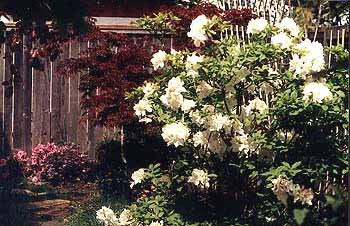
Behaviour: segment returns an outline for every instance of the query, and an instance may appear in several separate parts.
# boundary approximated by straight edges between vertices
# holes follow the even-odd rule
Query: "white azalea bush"
[[[134,110],[141,123],[156,123],[162,126],[160,135],[169,147],[177,147],[170,153],[169,166],[152,166],[148,169],[141,169],[132,174],[131,186],[138,195],[137,201],[128,208],[134,220],[128,224],[115,223],[114,225],[191,225],[193,218],[197,218],[197,225],[325,225],[337,225],[345,217],[333,205],[337,197],[346,192],[347,174],[347,129],[348,121],[347,86],[348,78],[346,72],[348,52],[338,47],[334,49],[331,67],[325,62],[325,48],[318,42],[303,38],[299,28],[291,18],[285,18],[279,23],[272,25],[262,18],[253,19],[246,29],[251,38],[245,43],[232,37],[223,37],[221,31],[227,25],[215,17],[211,18],[201,15],[195,19],[189,28],[188,35],[198,49],[194,51],[160,50],[154,54],[151,62],[159,77],[134,91],[130,96],[137,98]],[[113,218],[104,222],[116,221],[117,217]]]

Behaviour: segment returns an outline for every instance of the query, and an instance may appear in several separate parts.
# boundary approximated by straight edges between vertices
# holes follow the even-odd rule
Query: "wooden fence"
[[[34,70],[24,63],[23,54],[25,50],[20,48],[12,52],[9,46],[5,44],[1,45],[0,62],[0,80],[2,84],[0,88],[0,149],[2,154],[8,153],[12,149],[24,149],[29,153],[32,147],[40,143],[55,142],[65,141],[66,142],[73,142],[80,145],[81,149],[89,154],[90,157],[94,157],[96,144],[103,140],[104,137],[112,137],[119,128],[110,129],[95,127],[88,121],[80,122],[80,117],[81,113],[79,104],[81,95],[79,92],[79,76],[68,78],[58,75],[56,71],[59,60],[79,57],[79,53],[88,49],[88,43],[73,41],[63,45],[63,53],[56,62],[45,61],[44,71]],[[343,46],[349,47],[350,42],[349,33],[349,28],[343,27],[334,28],[328,28],[318,29],[317,36],[313,33],[309,33],[309,38],[318,40],[325,46],[333,46],[339,44]],[[236,26],[226,32],[230,35],[234,35],[241,39],[249,39],[244,28]],[[325,57],[330,60],[330,54]]]
[[[39,143],[56,142],[64,141],[79,144],[83,150],[89,153],[90,157],[94,157],[94,150],[97,143],[102,140],[103,134],[111,136],[114,131],[108,130],[104,128],[94,127],[88,120],[84,122],[80,122],[80,109],[79,76],[68,78],[58,75],[56,71],[59,60],[78,57],[79,53],[87,49],[88,43],[84,43],[73,41],[63,46],[63,54],[54,63],[46,59],[44,63],[44,71],[35,70],[25,64],[23,53],[25,51],[22,47],[12,52],[9,46],[5,44],[1,45],[0,66],[0,80],[2,84],[0,87],[0,147],[3,154],[8,153],[12,149],[23,149],[30,153],[31,148]]]

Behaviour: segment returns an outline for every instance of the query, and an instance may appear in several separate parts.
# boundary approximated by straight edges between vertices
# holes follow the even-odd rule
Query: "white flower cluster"
[[[208,38],[208,37],[206,33],[205,26],[206,26],[212,21],[209,19],[204,15],[201,15],[192,21],[192,22],[190,26],[191,31],[187,33],[188,37],[192,38],[196,47],[199,47],[202,43],[203,45]]]
[[[196,86],[196,91],[199,98],[202,99],[207,97],[213,93],[214,89],[213,87],[204,81],[201,81],[197,87]]]
[[[143,225],[145,226],[145,224],[141,224],[135,221],[134,217],[132,215],[131,211],[127,209],[124,209],[120,214],[118,218],[117,219],[116,215],[113,210],[107,207],[103,206],[102,207],[102,208],[97,211],[96,212],[96,219],[97,219],[106,226],[139,226]],[[153,221],[147,226],[165,226],[163,222],[164,221]]]
[[[100,210],[96,211],[96,218],[104,224],[104,226],[131,226],[135,221],[130,211],[126,209],[123,210],[119,217],[120,218],[117,218],[113,210],[107,207],[103,206]]]
[[[305,204],[312,205],[312,200],[314,196],[314,194],[311,188],[307,189],[303,187],[298,186],[300,185],[295,185],[293,189],[294,202],[300,201],[303,205]]]
[[[296,23],[292,18],[284,17],[281,22],[277,24],[277,27],[283,31],[288,32],[294,37],[297,37],[299,35],[300,31],[300,29]]]
[[[153,109],[152,108],[152,103],[149,99],[150,96],[158,89],[157,85],[153,83],[147,82],[142,88],[143,94],[144,92],[144,97],[141,99],[140,99],[138,103],[134,105],[133,109],[134,109],[136,116],[138,116],[140,122],[145,122],[147,123],[152,121],[151,119],[147,117],[147,113],[152,113]]]
[[[257,97],[257,98],[254,99],[249,101],[249,105],[245,107],[242,107],[244,111],[245,115],[249,115],[254,111],[258,111],[256,112],[262,113],[268,110],[268,107],[266,103]]]
[[[168,145],[173,145],[176,147],[177,147],[184,144],[189,137],[190,135],[190,129],[180,122],[176,122],[178,123],[173,123],[165,125],[162,129],[162,134],[161,134],[163,138]]]
[[[333,96],[329,88],[322,83],[311,82],[306,85],[305,86],[303,90],[303,100],[308,102],[321,103],[326,100],[330,100],[332,97]]]
[[[163,68],[165,65],[165,63],[167,59],[167,53],[165,51],[159,50],[158,52],[154,53],[152,58],[151,61],[152,64],[154,69],[155,70]]]
[[[187,71],[187,75],[193,78],[199,77],[198,76],[198,70],[200,66],[199,63],[203,62],[204,60],[204,56],[198,56],[194,53],[190,54],[192,55],[187,56],[186,62],[185,65]]]
[[[287,17],[283,18],[281,22],[277,23],[276,27],[278,30],[277,34],[273,35],[271,38],[271,43],[284,49],[292,50],[292,59],[290,62],[290,70],[296,72],[294,73],[298,75],[305,76],[308,74],[321,71],[324,67],[325,62],[324,58],[323,45],[316,41],[312,42],[308,39],[306,39],[300,43],[297,43],[298,38],[300,31],[300,29],[293,19]],[[266,30],[269,24],[266,19],[262,18],[258,18],[256,19],[252,19],[248,24],[247,33],[254,34],[258,34]]]
[[[130,185],[130,186],[132,189],[135,185],[140,183],[144,180],[146,171],[145,170],[144,168],[141,168],[137,170],[138,171],[133,172],[131,177],[132,181]]]
[[[309,39],[305,39],[305,40],[295,46],[295,52],[297,52],[292,55],[292,58],[290,62],[290,70],[296,72],[294,73],[300,75],[305,76],[313,72],[317,72],[321,71],[324,67],[325,64],[323,48],[322,44],[316,41],[312,43]]]
[[[234,152],[242,152],[246,154],[247,154],[256,150],[257,149],[257,145],[256,144],[248,135],[243,132],[239,133],[241,134],[238,134],[232,138],[232,147]]]
[[[120,226],[125,226],[130,225],[135,222],[131,213],[130,210],[124,209],[120,215],[118,219],[118,221],[117,225]]]
[[[292,45],[292,40],[286,33],[282,32],[271,37],[271,44],[280,46],[283,49],[289,49]]]
[[[154,223],[153,221],[150,225],[149,223],[149,226],[164,226],[163,221],[156,221]]]
[[[168,87],[165,89],[166,93],[160,97],[160,99],[165,106],[169,107],[174,110],[175,110],[181,107],[184,101],[184,97],[183,97],[182,93],[188,91],[183,87],[184,83],[180,77],[174,77],[168,81]]]
[[[259,33],[263,31],[267,28],[268,24],[267,20],[263,18],[257,18],[249,21],[247,28],[247,33],[250,34],[255,34]]]
[[[114,211],[107,207],[103,206],[102,207],[100,210],[96,211],[96,218],[100,221],[106,226],[115,226],[118,221],[118,220],[114,212]]]
[[[312,205],[312,200],[314,196],[314,194],[311,188],[307,189],[297,184],[294,184],[292,180],[287,180],[289,179],[284,176],[281,175],[271,181],[273,185],[272,190],[276,196],[278,200],[282,201],[285,205],[287,203],[287,199],[290,194],[294,197],[294,202],[300,201],[303,205],[304,204]]]
[[[210,179],[207,173],[207,172],[204,171],[199,169],[193,169],[192,173],[188,180],[189,183],[192,183],[197,186],[203,188],[208,188],[210,185],[209,180],[210,182]]]

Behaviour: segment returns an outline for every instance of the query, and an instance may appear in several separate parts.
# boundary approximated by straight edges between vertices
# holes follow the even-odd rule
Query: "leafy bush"
[[[97,160],[97,166],[96,171],[98,178],[98,182],[103,193],[106,194],[123,195],[127,197],[130,196],[130,188],[129,183],[130,173],[137,169],[146,167],[150,164],[158,162],[166,164],[166,158],[169,152],[167,146],[161,138],[151,134],[139,133],[135,132],[131,134],[131,129],[128,135],[128,139],[125,141],[123,153],[121,151],[121,145],[120,141],[114,140],[107,140],[99,144],[96,150]]]
[[[93,164],[92,163],[85,154],[81,153],[75,146],[67,144],[63,145],[58,145],[51,143],[45,144],[47,145],[41,144],[37,145],[32,151],[31,162],[31,180],[34,182],[43,181],[47,181],[55,185],[65,183],[74,182],[78,180],[88,180],[92,175]]]
[[[347,71],[349,52],[339,47],[331,50],[336,56],[328,67],[324,58],[325,50],[319,42],[304,38],[300,29],[291,18],[285,18],[277,24],[270,24],[263,18],[252,19],[248,24],[249,42],[244,42],[231,36],[222,39],[221,32],[230,25],[217,16],[208,17],[201,15],[192,21],[188,35],[194,41],[195,51],[168,51],[160,50],[151,59],[154,69],[160,74],[154,82],[147,83],[132,94],[140,101],[134,106],[135,113],[143,123],[155,122],[162,125],[162,137],[167,144],[178,149],[164,172],[151,168],[138,170],[131,176],[136,192],[141,195],[116,222],[126,215],[136,223],[148,225],[162,220],[167,225],[184,225],[183,219],[209,221],[216,225],[234,225],[239,223],[253,225],[345,225],[346,219],[342,203],[337,210],[331,208],[347,194],[348,132],[348,82]],[[168,180],[163,184],[159,180],[165,176]],[[222,219],[236,219],[235,222],[227,222]]]

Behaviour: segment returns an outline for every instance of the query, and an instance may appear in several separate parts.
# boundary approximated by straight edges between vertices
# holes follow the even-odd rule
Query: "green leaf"
[[[298,168],[301,164],[300,160],[299,162],[294,163],[291,168],[294,169]]]
[[[294,218],[296,222],[298,225],[302,225],[303,224],[307,214],[309,211],[310,210],[303,208],[305,209],[294,209],[293,212]]]

